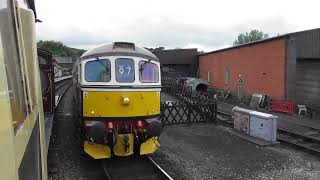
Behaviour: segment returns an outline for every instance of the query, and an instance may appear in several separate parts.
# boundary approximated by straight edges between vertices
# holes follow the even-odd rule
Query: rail
[[[127,180],[125,179],[132,180],[138,179],[159,180],[173,180],[173,179],[156,161],[149,156],[137,156],[133,157],[117,158],[112,159],[104,160],[101,161],[103,169],[108,180],[113,180],[118,179]]]
[[[55,85],[55,107],[57,107],[66,90],[70,87],[72,83],[70,78],[65,78],[65,79],[58,81]]]
[[[55,107],[55,112],[57,110],[59,105],[62,98],[65,94],[67,90],[71,85],[71,84],[72,83],[67,81],[62,84],[64,85],[55,86],[55,104],[54,109]],[[45,126],[46,138],[46,140],[47,154],[49,149],[52,130],[52,124],[54,120],[55,116],[55,114],[54,112],[50,119],[47,120]]]
[[[299,126],[301,132],[304,129],[309,129],[310,131],[308,132],[314,132],[312,133],[305,133],[299,132],[299,130],[295,131],[288,129],[283,126],[278,126],[277,129],[277,140],[289,144],[293,145],[297,147],[313,153],[320,153],[320,131],[317,129],[304,126]],[[232,117],[231,113],[219,110],[219,107],[218,110],[218,115],[227,116],[229,116],[227,120],[220,120],[224,118],[221,117],[219,118],[221,123],[222,122],[232,127],[233,125]],[[304,131],[307,132],[306,130]]]
[[[54,82],[57,83],[64,80],[69,79],[73,78],[71,77],[73,76],[61,76],[63,77],[54,78]]]
[[[156,169],[158,169],[165,178],[165,179],[170,180],[174,180],[165,170],[160,167],[162,166],[159,166],[149,155],[148,157],[149,161],[153,164]]]

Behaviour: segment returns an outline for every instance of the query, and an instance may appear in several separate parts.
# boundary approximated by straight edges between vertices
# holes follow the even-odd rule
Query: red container
[[[289,101],[279,100],[271,100],[271,107],[272,111],[281,112],[290,114],[294,114],[294,105],[293,103]]]

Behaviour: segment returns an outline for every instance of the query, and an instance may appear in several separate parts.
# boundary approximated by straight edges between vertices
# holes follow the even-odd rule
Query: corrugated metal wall
[[[311,107],[320,108],[320,29],[310,30],[291,34],[290,39],[293,39],[295,43],[296,55],[296,82],[295,95],[296,93],[295,99],[297,103],[304,104],[311,106]]]
[[[288,38],[286,41],[286,99],[288,100],[295,101],[296,91],[296,46],[294,38]]]
[[[291,37],[293,37],[295,39],[297,50],[297,54],[296,54],[298,58],[319,58],[320,56],[320,29],[313,29],[315,30],[310,30],[292,34]]]
[[[313,107],[319,108],[320,106],[320,59],[311,59],[313,60],[307,59],[309,60],[303,59],[298,59],[297,61],[297,65],[296,72],[297,70],[296,81],[296,102],[302,104],[306,104]]]

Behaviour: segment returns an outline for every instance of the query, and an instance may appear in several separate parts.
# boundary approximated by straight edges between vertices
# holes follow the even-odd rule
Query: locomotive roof
[[[115,42],[111,44],[104,44],[96,47],[90,50],[89,50],[80,57],[81,60],[91,58],[95,58],[103,56],[131,56],[140,57],[157,61],[159,61],[159,60],[154,54],[143,48],[135,45],[134,43],[122,42]]]

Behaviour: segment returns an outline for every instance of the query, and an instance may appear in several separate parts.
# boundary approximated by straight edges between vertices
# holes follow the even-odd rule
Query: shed
[[[320,102],[320,28],[285,34],[264,40],[204,53],[199,55],[199,63],[200,77],[206,79],[215,87],[219,89],[230,90],[236,94],[237,88],[237,81],[240,74],[244,83],[242,90],[246,93],[252,94],[257,93],[266,94],[276,99],[290,100],[297,103],[304,104],[319,108]]]
[[[182,77],[186,76],[195,77],[197,76],[198,64],[197,49],[195,48],[193,49],[182,49],[160,50],[152,52],[159,58],[161,65],[162,76],[169,76]]]

